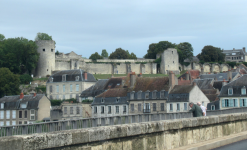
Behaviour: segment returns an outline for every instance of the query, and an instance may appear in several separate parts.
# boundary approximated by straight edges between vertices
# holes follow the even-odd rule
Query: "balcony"
[[[150,113],[152,111],[149,109],[143,109],[143,113]]]

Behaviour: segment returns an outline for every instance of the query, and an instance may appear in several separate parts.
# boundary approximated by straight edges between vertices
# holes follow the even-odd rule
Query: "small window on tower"
[[[51,52],[53,52],[53,49],[51,49]]]
[[[45,51],[45,49],[42,50]]]
[[[48,69],[47,70],[48,72]]]

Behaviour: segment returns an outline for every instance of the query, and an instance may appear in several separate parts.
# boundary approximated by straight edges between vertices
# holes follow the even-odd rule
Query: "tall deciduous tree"
[[[91,60],[96,61],[98,59],[103,59],[103,57],[96,52],[90,56],[89,59],[93,59]]]
[[[109,58],[108,57],[108,53],[105,48],[104,50],[103,48],[101,55],[103,57]]]
[[[128,59],[137,59],[136,55],[132,52],[131,55],[127,49],[126,51],[128,55]]]
[[[191,44],[187,42],[185,42],[178,44],[176,47],[176,48],[178,51],[179,56],[179,60],[180,64],[183,64],[185,59],[192,59],[193,57],[193,48]]]
[[[2,34],[0,34],[0,41],[3,41],[5,38],[6,37]]]
[[[46,33],[39,33],[41,32],[37,33],[36,38],[35,36],[35,41],[42,40],[53,40],[52,37],[53,36],[50,36]]]
[[[7,68],[0,68],[0,98],[6,95],[6,96],[11,95],[16,95],[20,93],[19,84],[20,86],[20,81],[19,76],[14,74]]]
[[[121,48],[117,48],[115,51],[110,54],[109,59],[137,59],[136,55],[132,52],[131,55],[128,50],[125,50]]]
[[[223,54],[221,49],[216,47],[214,47],[210,45],[206,46],[203,47],[205,48],[203,48],[201,53],[197,55],[197,56],[200,61],[209,62],[224,62],[225,54]]]

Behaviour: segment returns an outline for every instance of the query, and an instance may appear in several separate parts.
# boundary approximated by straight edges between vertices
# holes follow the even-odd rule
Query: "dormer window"
[[[245,85],[241,90],[241,95],[246,95],[246,90]]]
[[[160,94],[160,98],[164,98],[165,96],[165,91],[161,91]]]
[[[79,76],[76,76],[75,79],[75,81],[79,81]]]
[[[149,92],[145,92],[145,99],[149,99]]]
[[[228,95],[233,95],[233,90],[234,89],[230,88],[228,90]]]
[[[156,97],[156,93],[158,92],[154,91],[152,93],[152,98],[155,99],[156,99],[157,95]]]
[[[103,102],[105,101],[103,97],[101,100],[101,103],[105,103]]]
[[[4,109],[4,103],[1,103],[1,109]]]
[[[141,99],[141,93],[143,92],[139,91],[137,95],[137,98],[140,99]]]
[[[116,102],[118,103],[120,98],[116,98]]]
[[[131,92],[130,95],[130,99],[134,99],[134,92]]]
[[[26,103],[21,103],[20,106],[20,108],[26,108],[26,106],[27,108]]]
[[[53,82],[53,77],[51,77],[49,81],[52,82]]]
[[[66,75],[62,75],[62,82],[65,82],[66,80]]]

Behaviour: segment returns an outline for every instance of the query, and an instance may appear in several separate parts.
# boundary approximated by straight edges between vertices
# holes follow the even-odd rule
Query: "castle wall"
[[[56,61],[55,64],[56,67],[55,70],[70,70],[70,61]]]

